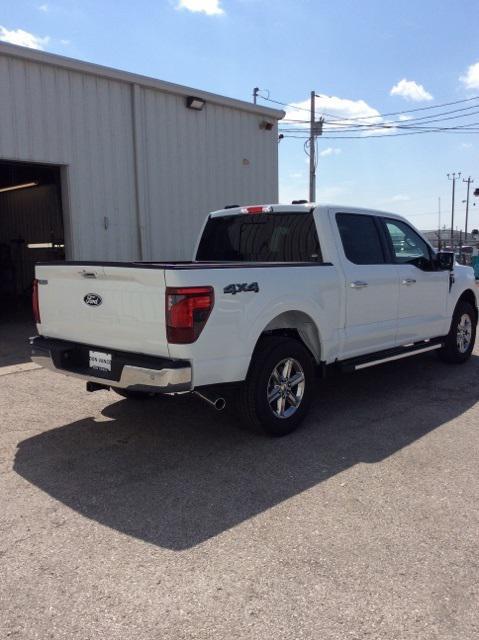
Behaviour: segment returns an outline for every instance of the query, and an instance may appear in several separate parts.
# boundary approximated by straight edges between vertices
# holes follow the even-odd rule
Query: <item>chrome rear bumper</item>
[[[86,345],[38,336],[29,339],[32,347],[31,356],[32,361],[49,370],[70,376],[108,386],[134,390],[153,391],[167,393],[190,391],[192,387],[192,368],[189,362],[126,352],[121,352],[104,347]],[[114,364],[111,372],[98,372],[88,367],[86,361],[86,355],[90,349],[112,353],[112,360]]]

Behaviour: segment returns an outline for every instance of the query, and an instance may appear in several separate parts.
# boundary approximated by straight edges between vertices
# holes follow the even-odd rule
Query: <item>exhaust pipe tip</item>
[[[226,405],[226,401],[224,398],[220,397],[214,401],[214,406],[217,411],[221,411],[225,409]]]
[[[219,397],[213,400],[204,395],[195,389],[194,394],[218,411],[223,411],[226,406],[226,401],[223,397]]]

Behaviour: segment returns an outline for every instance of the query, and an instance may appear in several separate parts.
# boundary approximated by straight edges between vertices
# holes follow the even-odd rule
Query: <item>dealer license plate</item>
[[[112,358],[112,354],[103,352],[89,350],[89,367],[96,370],[108,372],[111,372]]]

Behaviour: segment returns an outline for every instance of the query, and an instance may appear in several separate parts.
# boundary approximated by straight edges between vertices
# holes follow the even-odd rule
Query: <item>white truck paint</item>
[[[474,339],[477,316],[476,287],[472,268],[455,265],[452,271],[444,266],[431,247],[407,221],[393,214],[348,207],[303,204],[225,209],[208,215],[192,263],[90,263],[39,264],[36,269],[39,315],[38,338],[33,341],[33,359],[58,371],[116,388],[170,392],[191,390],[211,385],[248,381],[248,370],[263,336],[292,336],[306,348],[317,365],[358,360],[358,367],[419,352],[444,346],[459,300],[472,307],[470,341]],[[165,299],[170,288],[211,288],[215,301],[198,338],[182,345],[167,338]],[[148,363],[122,362],[123,374],[115,379],[106,377],[91,358],[86,362],[80,357],[78,366],[63,366],[48,348],[52,345],[70,347],[74,356],[86,349],[115,356],[149,358]],[[217,254],[230,251],[236,258],[216,261]],[[314,249],[314,233],[319,239],[319,250]]]

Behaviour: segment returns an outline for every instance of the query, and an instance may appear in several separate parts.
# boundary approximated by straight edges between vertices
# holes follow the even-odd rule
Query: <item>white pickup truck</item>
[[[192,262],[119,263],[77,262],[37,264],[33,306],[39,335],[31,339],[33,360],[53,370],[87,380],[87,390],[111,388],[122,396],[139,398],[154,394],[196,392],[219,408],[224,407],[223,390],[225,386],[245,420],[276,436],[292,432],[304,417],[315,394],[320,392],[316,373],[325,374],[330,364],[351,371],[435,350],[444,362],[460,363],[469,359],[474,345],[478,310],[473,269],[455,263],[453,253],[437,253],[405,219],[393,214],[356,208],[302,204],[226,208],[208,215]]]

